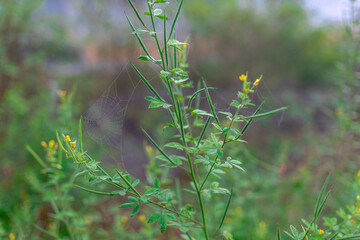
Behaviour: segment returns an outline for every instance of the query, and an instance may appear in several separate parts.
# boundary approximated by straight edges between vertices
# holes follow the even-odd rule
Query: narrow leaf
[[[220,230],[222,226],[228,211],[230,204],[233,193],[233,192],[232,188],[231,191],[227,204],[226,208],[223,215],[222,219],[218,228],[218,230]]]
[[[207,99],[212,112],[215,119],[218,125],[221,126],[220,123],[220,122],[215,111],[215,109],[210,96],[207,86],[204,80],[203,81],[203,82],[206,92]]]
[[[79,148],[81,153],[83,153],[83,149],[82,136],[82,117],[80,117],[78,129],[78,142]]]
[[[142,130],[143,132],[149,140],[157,149],[169,162],[175,166],[177,166],[171,159],[159,146],[150,136],[143,128]]]
[[[148,29],[146,26],[139,13],[133,4],[131,0],[128,0],[128,1],[135,13],[142,25],[147,29]]]
[[[26,148],[28,151],[35,159],[43,168],[47,168],[47,165],[45,163],[32,148],[28,145],[26,145]]]
[[[205,91],[205,88],[203,88],[198,90],[194,93],[193,93],[189,100],[188,105],[188,109],[190,109],[191,105],[192,102],[197,95],[202,92]],[[215,89],[217,88],[211,87],[207,88],[210,89]]]
[[[177,12],[175,16],[174,20],[172,24],[169,36],[169,40],[170,39],[172,35],[177,21],[181,10],[183,4],[183,0],[181,0],[181,1],[177,10]]]
[[[131,64],[135,71],[140,77],[145,84],[149,89],[150,91],[154,93],[154,95],[158,97],[161,100],[165,102],[151,85],[134,65],[131,62]]]
[[[287,107],[283,107],[267,112],[263,113],[250,116],[244,117],[244,119],[249,119],[260,118],[268,116],[279,112],[287,109]]]

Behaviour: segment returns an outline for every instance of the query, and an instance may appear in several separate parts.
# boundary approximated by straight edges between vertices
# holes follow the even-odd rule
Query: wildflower
[[[128,221],[128,217],[127,216],[123,216],[121,219],[122,224],[123,223],[127,223]]]
[[[259,227],[262,229],[266,228],[266,223],[263,221],[262,220],[259,224]]]
[[[151,154],[153,149],[152,148],[152,147],[148,145],[145,147],[147,154]]]
[[[225,218],[225,223],[227,224],[231,224],[232,220],[232,218],[227,218],[229,217]]]
[[[67,93],[65,90],[59,90],[57,93],[59,97],[65,97]]]
[[[239,79],[242,81],[246,81],[246,75],[243,74],[239,76]]]
[[[74,148],[75,148],[76,144],[76,141],[74,141],[70,143],[71,147]]]
[[[260,81],[260,79],[256,79],[254,83],[253,84],[255,87],[259,85]]]
[[[56,226],[54,222],[50,222],[48,225],[48,228],[52,230],[54,230]]]
[[[9,239],[14,240],[15,239],[15,235],[12,233],[11,233],[8,235]]]
[[[50,140],[49,143],[49,147],[52,148],[53,148],[54,144],[55,146],[55,141],[54,140]]]
[[[65,136],[64,134],[64,137],[65,141],[70,142],[71,142],[70,136],[68,135]]]
[[[340,108],[336,108],[335,111],[336,116],[338,116],[338,117],[342,115],[342,110]]]
[[[41,141],[41,143],[40,143],[42,147],[46,148],[47,146],[46,142],[45,141]]]
[[[320,229],[319,228],[319,233],[322,234],[326,233],[325,232],[324,230]]]
[[[146,219],[145,215],[144,214],[140,214],[142,215],[139,215],[138,219],[140,222],[144,222]]]

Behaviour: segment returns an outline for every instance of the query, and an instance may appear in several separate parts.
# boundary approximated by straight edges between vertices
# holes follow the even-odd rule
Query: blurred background
[[[266,110],[284,106],[290,107],[286,112],[257,122],[251,126],[245,137],[248,143],[228,150],[242,161],[247,172],[229,176],[225,181],[236,182],[233,210],[225,221],[226,227],[236,239],[274,239],[276,226],[287,230],[290,223],[298,227],[302,219],[311,216],[318,191],[329,172],[332,176],[331,183],[333,189],[324,214],[335,217],[338,210],[355,201],[360,188],[359,135],[360,131],[359,56],[359,2],[347,0],[225,0],[186,0],[176,31],[178,39],[189,42],[188,55],[190,75],[195,82],[204,77],[210,85],[220,89],[216,99],[220,106],[228,104],[241,86],[238,76],[247,72],[252,80],[263,74],[263,80],[253,97],[258,103],[266,98]],[[126,0],[0,0],[0,239],[52,239],[47,233],[57,228],[65,240],[68,234],[61,224],[56,225],[54,219],[71,218],[76,229],[86,239],[141,239],[177,239],[178,232],[170,230],[160,236],[157,230],[145,224],[144,219],[139,217],[128,219],[117,207],[121,200],[94,196],[62,184],[75,171],[71,163],[52,159],[56,131],[76,133],[78,120],[118,77],[117,91],[127,110],[124,119],[124,136],[122,140],[127,151],[122,152],[122,162],[107,156],[97,144],[87,139],[87,150],[108,164],[125,165],[126,169],[139,178],[144,178],[147,164],[152,168],[151,153],[141,133],[142,126],[161,139],[162,116],[153,111],[143,112],[148,107],[143,98],[148,94],[141,84],[134,86],[140,81],[128,66],[129,60],[135,61],[152,80],[153,85],[157,84],[156,69],[137,62],[140,49],[125,19],[125,12],[134,18]],[[54,167],[57,189],[44,173],[43,168],[29,151],[27,145],[41,158],[46,159]],[[140,12],[145,11],[144,0],[133,0]],[[67,209],[60,214],[54,208],[54,201]],[[169,11],[176,12],[176,1],[168,6]],[[61,194],[64,188],[68,194]]]

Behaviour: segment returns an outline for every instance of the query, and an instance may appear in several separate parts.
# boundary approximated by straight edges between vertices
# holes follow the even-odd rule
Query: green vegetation
[[[358,159],[359,133],[359,39],[356,1],[349,1],[350,11],[347,26],[315,26],[311,24],[309,15],[297,1],[282,1],[268,0],[260,2],[203,0],[185,1],[124,1],[127,15],[120,25],[109,18],[116,5],[95,0],[89,5],[80,0],[68,4],[81,18],[62,20],[63,16],[50,13],[47,1],[5,1],[0,6],[0,116],[1,120],[0,131],[0,239],[261,239],[322,239],[360,239],[360,168]],[[87,137],[89,124],[100,124],[84,113],[115,76],[124,60],[134,59],[133,49],[140,49],[140,55],[126,70],[130,75],[120,73],[114,87],[120,97],[133,90],[126,86],[128,79],[135,85],[138,78],[139,83],[127,106],[122,141],[128,143],[120,161],[130,157],[124,168],[114,166],[103,146],[97,145]],[[77,24],[90,32],[87,36],[74,34]],[[268,94],[265,102],[261,93]],[[133,163],[134,158],[145,159]],[[184,35],[182,28],[190,30]]]

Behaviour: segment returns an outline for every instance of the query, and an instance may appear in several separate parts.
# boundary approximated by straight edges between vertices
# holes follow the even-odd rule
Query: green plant
[[[254,106],[249,96],[254,92],[254,88],[261,82],[261,77],[252,82],[243,73],[239,78],[243,83],[243,89],[237,92],[236,97],[229,107],[230,111],[218,111],[210,93],[213,88],[208,87],[204,80],[199,81],[195,90],[187,72],[186,51],[187,43],[176,40],[174,29],[184,1],[180,2],[169,32],[167,25],[171,18],[165,14],[167,1],[163,0],[147,1],[148,10],[145,14],[146,20],[139,12],[130,0],[128,1],[136,15],[141,27],[137,29],[127,16],[127,20],[145,55],[138,59],[155,64],[160,67],[160,80],[167,93],[167,97],[161,95],[132,63],[132,67],[153,95],[145,98],[150,102],[149,108],[159,108],[165,111],[169,118],[169,122],[165,124],[165,130],[173,136],[164,146],[160,146],[147,130],[142,130],[149,142],[155,147],[159,154],[156,158],[162,163],[158,168],[178,168],[188,176],[189,182],[184,188],[175,190],[168,187],[158,180],[158,176],[153,176],[148,184],[140,184],[140,180],[132,178],[129,173],[117,169],[112,173],[102,168],[99,161],[94,160],[83,148],[82,137],[82,120],[79,121],[79,132],[76,141],[72,141],[69,135],[57,135],[58,143],[68,157],[72,158],[76,164],[84,169],[81,173],[91,182],[98,183],[103,182],[117,189],[111,192],[98,191],[77,185],[80,189],[96,194],[112,196],[117,195],[127,197],[128,202],[122,204],[119,208],[132,209],[130,216],[135,216],[145,206],[153,207],[152,213],[148,218],[148,223],[157,222],[162,233],[169,226],[176,227],[189,239],[197,238],[206,239],[221,236],[226,239],[232,239],[231,233],[227,231],[221,232],[224,221],[230,207],[233,194],[231,187],[221,185],[222,175],[230,173],[234,170],[242,171],[241,162],[225,154],[226,146],[238,143],[244,143],[242,137],[254,118],[262,118],[283,111],[285,107],[264,113],[260,113],[265,101],[259,105],[252,115],[244,116],[241,112],[245,109]],[[223,212],[219,215],[209,215],[205,207],[207,200],[211,199],[218,195],[225,195],[219,198]],[[160,59],[152,56],[142,40],[141,34],[147,34],[154,40]],[[156,21],[162,21],[164,35],[160,36],[156,28]],[[183,202],[181,197],[184,193],[193,195],[193,201]],[[199,94],[205,94],[208,109],[204,108]],[[185,89],[194,89],[192,95],[185,94]]]

